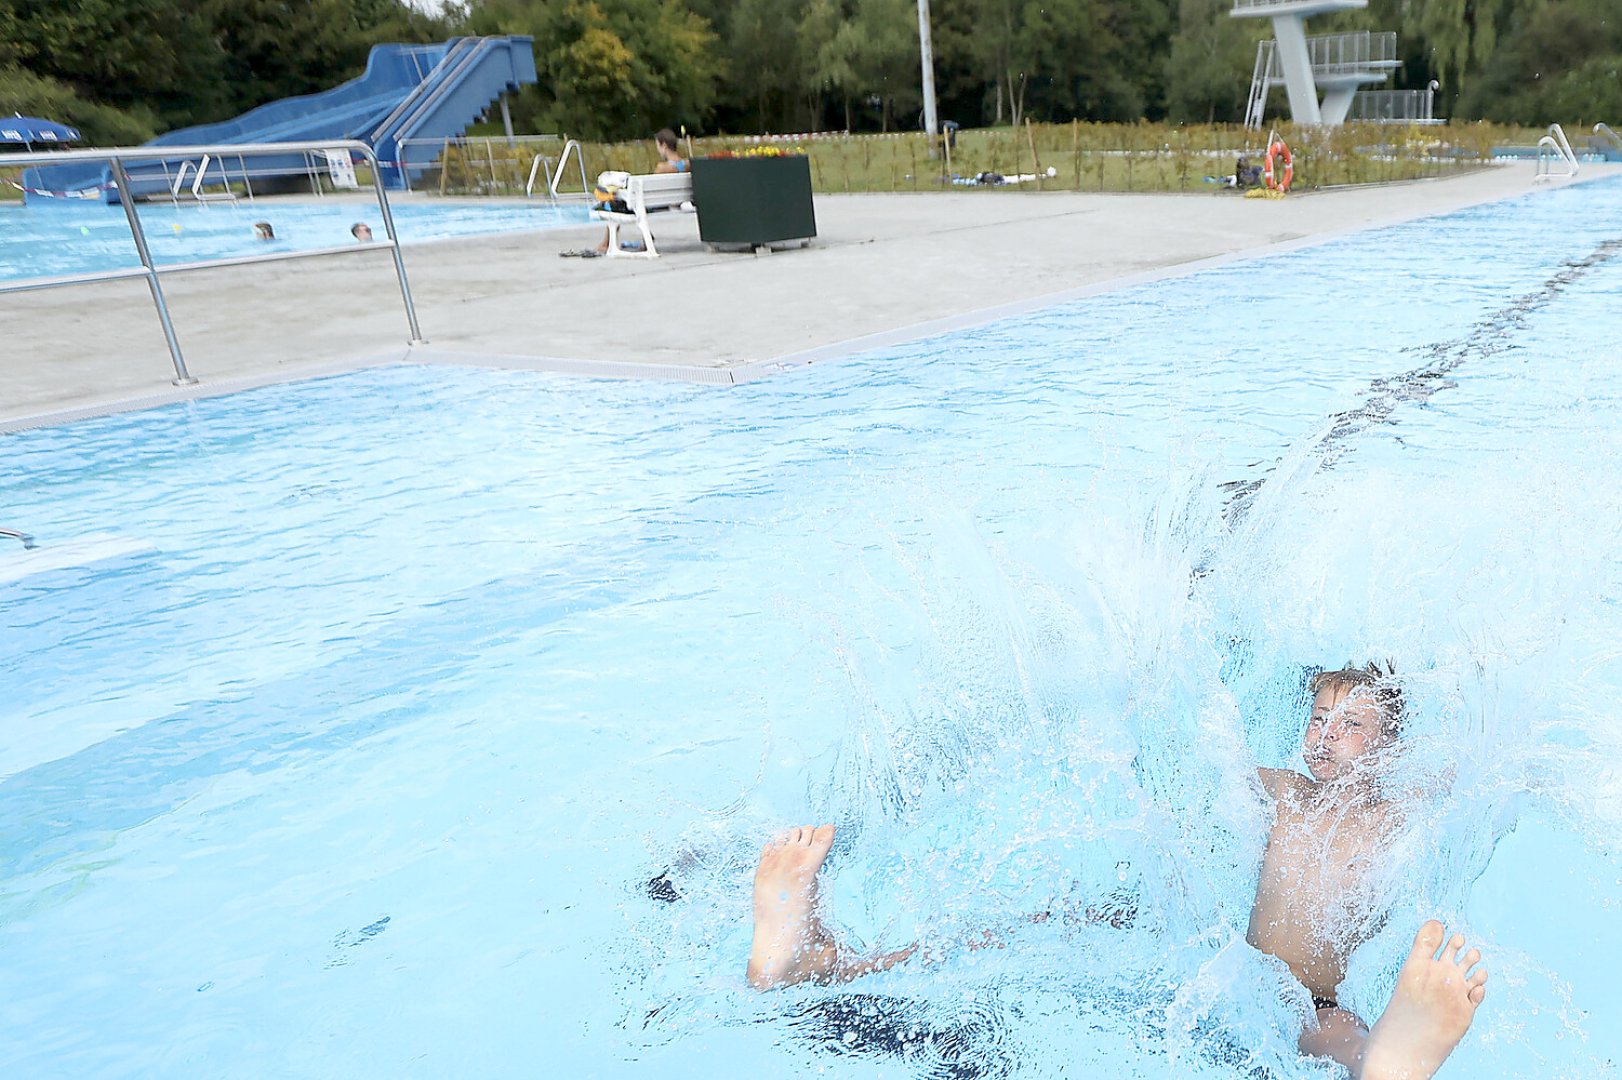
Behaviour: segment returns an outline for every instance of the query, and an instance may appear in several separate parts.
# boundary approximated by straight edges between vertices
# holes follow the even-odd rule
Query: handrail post
[[[409,344],[427,344],[420,331],[411,292],[389,203],[385,191],[379,160],[372,148],[364,147],[363,152],[371,164],[375,192],[378,199],[381,215],[390,242],[410,331]]]
[[[197,380],[189,374],[170,317],[161,288],[158,272],[152,259],[134,203],[127,175],[121,159],[115,156],[110,159],[110,167],[132,234],[138,255],[145,269],[149,287],[171,355],[176,374],[174,386],[195,385]]]

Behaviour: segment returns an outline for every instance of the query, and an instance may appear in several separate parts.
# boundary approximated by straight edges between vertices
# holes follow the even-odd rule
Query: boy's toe
[[[1417,933],[1411,955],[1415,957],[1434,957],[1437,951],[1441,947],[1445,934],[1445,928],[1441,922],[1433,919],[1427,921]]]

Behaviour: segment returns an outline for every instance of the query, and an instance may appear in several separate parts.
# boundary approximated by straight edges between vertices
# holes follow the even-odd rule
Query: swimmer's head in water
[[[373,234],[370,226],[365,222],[356,222],[351,228],[351,234],[360,242],[370,242],[373,238]]]
[[[257,240],[265,241],[274,240],[274,235],[273,228],[269,222],[265,221],[260,221],[253,224],[254,235]]]
[[[1344,776],[1400,736],[1403,719],[1403,696],[1391,670],[1372,664],[1362,668],[1349,668],[1315,675],[1308,685],[1315,697],[1303,740],[1303,757],[1314,778],[1322,782]]]

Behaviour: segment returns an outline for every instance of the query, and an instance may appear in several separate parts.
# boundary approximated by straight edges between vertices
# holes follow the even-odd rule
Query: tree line
[[[49,116],[79,125],[90,142],[133,143],[169,128],[230,117],[269,100],[322,90],[361,73],[371,44],[428,41],[464,34],[532,34],[540,82],[513,97],[512,113],[522,128],[594,139],[638,138],[662,126],[683,126],[695,133],[827,130],[917,130],[921,106],[917,0],[465,0],[431,16],[400,0],[0,0],[0,110]],[[1231,0],[931,0],[938,116],[969,127],[1035,120],[1226,122],[1240,120],[1258,39],[1272,34],[1267,20],[1230,18]],[[1310,31],[1397,30],[1402,67],[1397,86],[1441,85],[1438,114],[1525,124],[1622,119],[1622,12],[1614,0],[1370,0],[1367,9],[1314,19]]]

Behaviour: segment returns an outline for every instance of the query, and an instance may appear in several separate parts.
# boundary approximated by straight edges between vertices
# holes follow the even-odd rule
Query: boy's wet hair
[[[1319,672],[1311,677],[1308,683],[1309,692],[1314,695],[1324,688],[1339,689],[1348,692],[1356,688],[1368,688],[1383,713],[1385,729],[1394,736],[1400,736],[1403,730],[1405,705],[1403,691],[1396,678],[1394,664],[1388,660],[1384,665],[1374,661],[1360,667],[1349,665],[1341,670]]]
[[[679,144],[677,135],[671,128],[663,128],[655,134],[654,138],[656,143],[673,149],[679,149]]]

